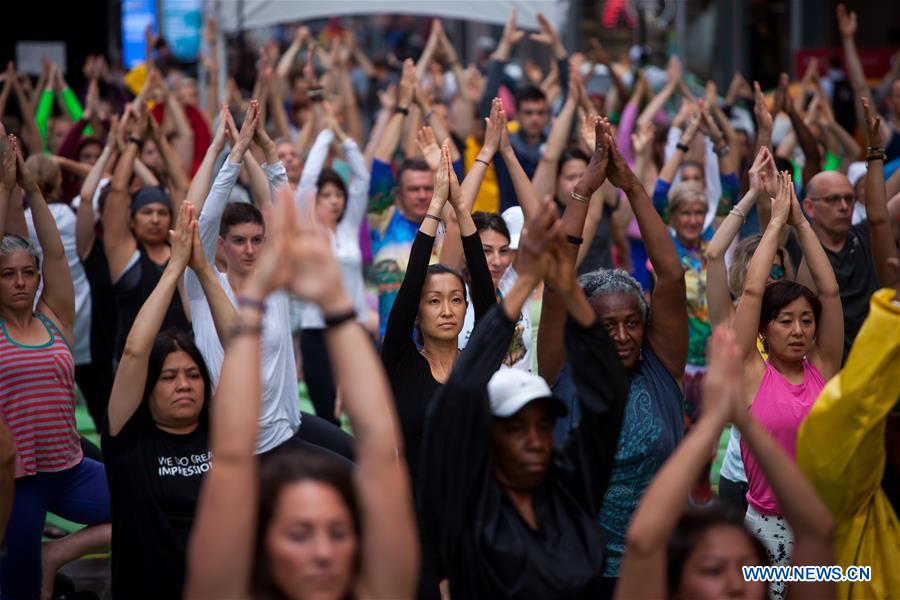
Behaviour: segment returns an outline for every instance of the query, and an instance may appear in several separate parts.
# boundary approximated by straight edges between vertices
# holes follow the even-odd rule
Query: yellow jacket
[[[872,566],[871,582],[843,582],[838,584],[838,599],[873,598],[900,598],[900,523],[881,486],[886,457],[885,444],[885,419],[900,396],[900,306],[892,302],[896,291],[882,288],[871,299],[869,316],[861,328],[842,371],[829,381],[799,429],[797,444],[797,461],[835,518],[834,544],[837,561],[845,569],[851,565]]]

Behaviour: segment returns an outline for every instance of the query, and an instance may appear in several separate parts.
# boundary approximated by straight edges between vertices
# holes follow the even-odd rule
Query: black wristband
[[[676,149],[681,151],[686,154],[689,150],[688,146],[680,142],[676,144]]]
[[[326,316],[324,320],[327,329],[333,328],[341,325],[345,323],[356,319],[356,314],[355,310],[351,309],[348,311],[331,316]]]
[[[229,331],[229,340],[240,336],[247,335],[259,336],[263,333],[263,328],[262,324],[254,325],[240,323],[236,323]]]
[[[490,166],[490,163],[487,161],[483,160],[479,158],[475,158],[474,161],[475,162],[479,162],[487,166]]]
[[[396,106],[394,110],[395,113],[399,113],[404,115],[405,116],[409,114],[409,109],[408,107],[404,107]]]
[[[145,141],[140,139],[135,136],[129,136],[128,141],[128,143],[133,143],[140,149],[138,150],[142,150]]]
[[[583,237],[576,236],[570,235],[565,236],[567,237],[568,242],[574,245],[579,245],[583,244],[584,240]]]

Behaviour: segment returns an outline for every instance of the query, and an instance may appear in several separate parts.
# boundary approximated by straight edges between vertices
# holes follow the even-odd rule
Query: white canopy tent
[[[213,0],[207,9],[216,16],[222,29],[228,32],[251,29],[299,21],[349,15],[384,14],[407,14],[457,19],[504,25],[513,7],[517,10],[517,23],[521,28],[534,30],[538,29],[536,14],[541,11],[559,31],[565,30],[569,0],[316,0]]]

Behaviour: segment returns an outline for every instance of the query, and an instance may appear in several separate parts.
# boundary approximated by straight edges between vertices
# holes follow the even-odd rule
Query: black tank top
[[[119,360],[132,325],[141,307],[158,283],[166,265],[159,265],[151,259],[142,245],[138,243],[139,259],[119,278],[114,287],[118,313],[118,327],[116,333],[116,342],[115,361]],[[172,328],[191,333],[191,326],[184,312],[180,294],[176,291],[169,306],[160,331]],[[136,273],[131,272],[136,269]]]

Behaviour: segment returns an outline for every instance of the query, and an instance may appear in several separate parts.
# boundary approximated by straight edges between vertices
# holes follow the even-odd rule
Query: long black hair
[[[155,340],[149,356],[147,376],[142,399],[141,411],[145,411],[145,418],[151,418],[149,410],[148,400],[159,379],[166,358],[169,354],[180,351],[185,352],[193,361],[196,365],[204,382],[203,405],[198,417],[198,429],[207,430],[209,421],[208,415],[210,402],[212,394],[212,385],[208,369],[204,360],[192,337],[185,332],[173,329],[168,329],[158,334]]]

